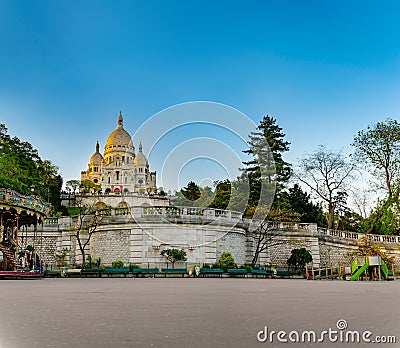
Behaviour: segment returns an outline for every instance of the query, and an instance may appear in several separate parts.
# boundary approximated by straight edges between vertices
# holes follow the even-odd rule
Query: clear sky
[[[350,151],[350,144],[357,131],[388,117],[398,119],[400,112],[400,1],[394,1],[203,1],[30,1],[0,0],[0,122],[6,124],[10,134],[30,142],[39,151],[42,158],[50,160],[59,167],[64,179],[79,179],[81,170],[85,169],[98,139],[102,148],[109,133],[115,128],[119,111],[123,112],[125,129],[133,135],[140,126],[155,114],[176,104],[199,100],[226,104],[244,113],[257,125],[266,113],[276,118],[292,147],[286,158],[290,162],[323,144],[332,149]],[[213,146],[206,153],[194,155],[192,160],[186,158],[189,164],[179,169],[182,173],[181,184],[191,177],[197,180],[223,178],[225,170],[218,157],[205,165],[204,158],[213,156]],[[208,136],[229,143],[225,135],[206,125],[191,124],[173,136],[175,143],[169,142],[170,150],[180,146],[188,139]],[[155,154],[149,166],[160,173],[166,161]],[[154,145],[141,138],[145,152]],[[162,182],[166,188],[177,186],[171,182]],[[240,152],[240,145],[236,142],[235,152]]]

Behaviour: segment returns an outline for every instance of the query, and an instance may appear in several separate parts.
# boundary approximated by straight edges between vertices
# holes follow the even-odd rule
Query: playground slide
[[[388,277],[388,271],[389,271],[387,266],[382,260],[381,269],[385,277],[386,280]]]
[[[357,258],[354,258],[351,265],[351,273],[354,274],[358,269],[358,263]]]
[[[369,266],[367,262],[361,267],[351,276],[350,281],[353,281],[357,279],[368,267]]]

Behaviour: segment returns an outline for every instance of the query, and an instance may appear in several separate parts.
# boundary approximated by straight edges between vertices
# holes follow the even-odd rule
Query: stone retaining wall
[[[152,266],[160,265],[166,260],[159,254],[163,249],[172,248],[182,248],[187,252],[188,264],[196,263],[201,264],[206,263],[211,264],[216,263],[223,251],[231,252],[238,265],[251,262],[255,248],[255,243],[245,224],[232,219],[221,219],[216,222],[203,216],[187,216],[183,219],[177,219],[168,222],[157,216],[146,216],[142,219],[127,218],[123,216],[113,216],[108,222],[100,227],[98,232],[93,235],[88,246],[86,253],[95,258],[101,258],[104,265],[111,265],[112,261],[119,259],[123,261],[126,265],[130,263]],[[285,265],[292,249],[304,247],[310,251],[315,265],[349,265],[352,258],[348,254],[356,249],[359,235],[352,233],[332,233],[322,232],[310,225],[306,227],[296,225],[290,229],[286,226],[278,226],[275,231],[276,235],[268,250],[260,254],[259,263],[264,263],[278,265]],[[70,250],[66,260],[69,264],[82,263],[80,252],[76,239],[71,233],[72,222],[64,217],[59,224],[39,226],[37,242],[42,240],[43,260],[48,264],[54,263],[53,252],[61,252],[64,247]],[[394,256],[396,266],[400,268],[400,244],[396,240],[379,238],[379,245],[389,254]],[[24,243],[33,243],[33,231],[23,231],[26,239]]]

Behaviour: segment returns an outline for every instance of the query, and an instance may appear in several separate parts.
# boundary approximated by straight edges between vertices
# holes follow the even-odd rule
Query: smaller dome
[[[139,147],[139,151],[135,157],[134,160],[134,165],[137,166],[147,166],[148,164],[147,158],[145,156],[142,152],[142,145],[140,142]]]
[[[100,154],[99,149],[99,144],[97,141],[96,146],[96,152],[91,156],[90,160],[90,164],[100,164],[103,160],[103,156]]]

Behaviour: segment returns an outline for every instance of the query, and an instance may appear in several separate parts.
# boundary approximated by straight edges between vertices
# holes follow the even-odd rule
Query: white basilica
[[[81,172],[81,181],[86,180],[90,180],[95,184],[101,186],[102,193],[137,193],[141,194],[146,193],[156,193],[156,172],[150,172],[147,159],[142,152],[141,142],[138,147],[138,153],[135,155],[135,149],[130,134],[123,128],[123,118],[121,112],[118,117],[118,123],[116,129],[112,131],[108,138],[105,146],[103,156],[99,150],[99,143],[96,144],[96,150],[90,159],[87,170]]]

